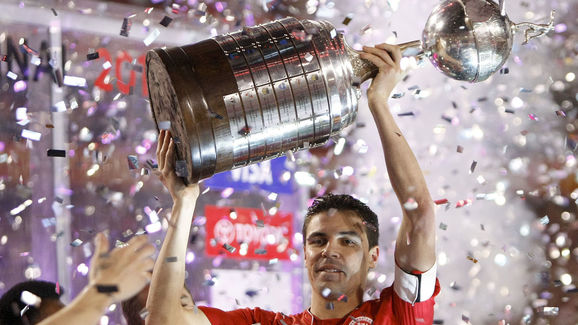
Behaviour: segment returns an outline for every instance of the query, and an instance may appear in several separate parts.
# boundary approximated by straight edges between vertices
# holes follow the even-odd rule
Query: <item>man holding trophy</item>
[[[435,221],[434,206],[418,163],[395,122],[388,106],[388,98],[402,75],[400,66],[401,52],[397,46],[382,44],[375,47],[365,47],[360,56],[376,65],[380,69],[367,92],[369,106],[379,132],[391,181],[400,202],[416,201],[417,207],[404,210],[404,215],[395,250],[396,270],[393,288],[385,288],[378,299],[362,302],[367,272],[376,265],[379,254],[377,216],[362,203],[348,196],[328,196],[320,198],[310,209],[304,230],[304,250],[305,262],[312,287],[311,307],[299,314],[289,316],[259,309],[241,309],[227,312],[208,307],[190,308],[181,306],[180,294],[185,277],[185,255],[196,201],[199,195],[198,183],[186,185],[175,173],[175,143],[169,131],[161,130],[157,152],[161,180],[170,192],[174,202],[169,228],[156,264],[147,304],[148,313],[147,324],[334,324],[432,324],[434,297],[440,289],[436,286],[435,249]]]
[[[157,152],[160,178],[170,193],[174,202],[170,224],[155,267],[147,303],[147,324],[329,324],[334,325],[375,324],[433,324],[434,298],[440,290],[436,275],[434,205],[418,163],[389,110],[388,101],[395,86],[401,78],[402,50],[409,48],[415,55],[427,57],[437,69],[451,78],[471,82],[485,81],[504,64],[511,50],[514,31],[526,26],[526,40],[542,35],[552,29],[553,24],[512,23],[505,13],[503,0],[498,4],[490,0],[444,0],[434,9],[427,22],[421,40],[397,46],[386,44],[363,48],[361,52],[353,51],[330,23],[287,18],[178,48],[152,50],[147,57],[147,75],[153,115],[160,131]],[[256,308],[227,311],[181,303],[180,298],[185,276],[185,256],[196,201],[199,195],[198,181],[214,174],[323,144],[355,120],[360,83],[373,78],[367,93],[368,103],[378,131],[390,180],[403,210],[403,220],[397,236],[395,255],[395,278],[393,286],[383,290],[378,299],[363,302],[367,273],[378,264],[379,218],[364,204],[348,195],[326,195],[315,200],[303,220],[304,260],[312,290],[311,306],[299,314],[286,315]]]

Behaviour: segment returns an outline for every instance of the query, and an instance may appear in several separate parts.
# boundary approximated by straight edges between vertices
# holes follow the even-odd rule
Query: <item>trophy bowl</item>
[[[440,3],[433,11],[429,17],[423,32],[422,45],[425,54],[436,68],[449,77],[458,80],[473,82],[479,82],[485,80],[496,71],[500,69],[509,56],[512,46],[513,32],[511,28],[512,24],[506,15],[502,15],[499,5],[491,1],[479,0],[448,0]]]

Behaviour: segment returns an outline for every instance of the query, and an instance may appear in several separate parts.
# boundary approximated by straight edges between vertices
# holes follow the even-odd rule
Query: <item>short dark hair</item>
[[[364,203],[350,195],[344,194],[333,194],[329,193],[317,198],[308,209],[304,220],[302,232],[305,239],[307,235],[307,228],[313,216],[320,213],[332,210],[333,209],[343,211],[351,211],[357,214],[362,219],[370,248],[379,245],[379,225],[377,215]]]
[[[0,325],[25,325],[34,324],[41,320],[38,318],[41,316],[40,309],[42,306],[42,302],[39,308],[30,305],[29,308],[21,317],[20,312],[26,307],[25,303],[21,301],[21,295],[23,291],[27,291],[39,297],[44,301],[48,299],[52,299],[58,301],[63,292],[62,290],[57,291],[55,282],[35,281],[27,281],[16,284],[3,295],[0,299]]]
[[[148,292],[150,288],[150,284],[144,287],[141,291],[132,297],[128,299],[121,302],[121,307],[123,315],[128,325],[138,325],[145,324],[145,320],[141,314],[146,306],[146,298],[143,305],[139,299],[139,295],[144,291]],[[185,283],[184,288],[188,293],[192,295]],[[148,293],[147,298],[148,300]]]
[[[124,317],[127,322],[127,325],[140,325],[145,323],[144,319],[141,317],[141,313],[146,305],[146,298],[144,304],[140,301],[139,297],[142,292],[146,290],[148,292],[150,287],[147,285],[138,293],[132,297],[128,299],[121,302],[121,306],[122,312]]]

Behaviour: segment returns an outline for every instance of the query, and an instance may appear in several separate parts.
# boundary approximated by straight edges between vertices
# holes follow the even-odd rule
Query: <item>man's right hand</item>
[[[156,153],[158,162],[158,168],[160,180],[168,190],[174,202],[181,199],[191,199],[196,200],[199,195],[199,187],[197,183],[185,185],[182,179],[175,174],[175,146],[169,130],[161,130],[159,136]]]

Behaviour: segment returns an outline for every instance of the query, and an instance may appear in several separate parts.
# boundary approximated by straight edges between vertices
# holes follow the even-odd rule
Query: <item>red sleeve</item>
[[[238,309],[229,311],[225,311],[215,308],[203,306],[197,307],[204,313],[211,323],[211,325],[252,325],[256,323],[269,324],[275,319],[275,313],[257,308],[252,309],[248,308]]]
[[[394,289],[393,292],[393,313],[398,323],[402,325],[420,325],[431,324],[433,323],[435,298],[440,290],[440,285],[438,280],[436,278],[435,290],[433,296],[428,300],[421,302],[417,302],[413,304],[405,301],[398,296]]]

